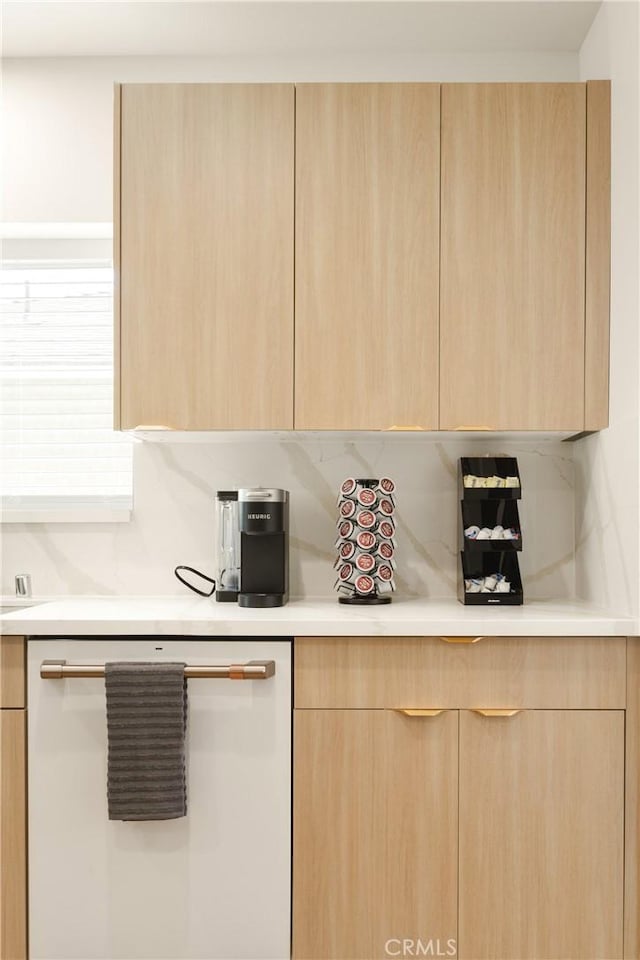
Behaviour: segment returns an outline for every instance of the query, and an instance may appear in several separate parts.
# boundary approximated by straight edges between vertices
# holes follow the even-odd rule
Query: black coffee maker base
[[[273,608],[283,606],[286,602],[286,597],[282,594],[260,594],[238,593],[238,606],[248,608]]]
[[[370,597],[363,596],[361,597],[339,597],[339,603],[353,605],[378,605],[391,603],[392,597],[388,596],[382,597],[378,596]]]

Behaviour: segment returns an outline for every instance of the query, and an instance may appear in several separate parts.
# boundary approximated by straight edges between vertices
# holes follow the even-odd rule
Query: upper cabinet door
[[[299,429],[383,429],[399,427],[438,428],[438,294],[440,97],[438,84],[303,84],[296,89],[296,326],[295,428]]]
[[[122,86],[116,116],[116,268],[119,285],[119,339],[116,343],[119,384],[116,388],[116,425],[124,429],[147,425],[187,430],[228,429],[289,429],[293,427],[293,292],[294,88],[290,85],[167,84]]]
[[[582,430],[584,426],[586,86],[582,84],[447,84],[442,87],[441,353],[440,428],[447,430],[464,427],[500,430]]]

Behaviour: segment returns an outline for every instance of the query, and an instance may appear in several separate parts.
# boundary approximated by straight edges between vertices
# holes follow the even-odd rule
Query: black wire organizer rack
[[[458,581],[458,598],[464,605],[523,605],[523,589],[518,559],[523,543],[518,507],[522,492],[520,475],[516,457],[462,457],[459,462],[459,523],[460,563]]]

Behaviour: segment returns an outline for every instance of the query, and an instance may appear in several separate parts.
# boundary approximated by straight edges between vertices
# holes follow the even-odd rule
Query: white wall
[[[605,2],[596,17],[580,52],[580,78],[612,78],[612,227],[610,428],[576,444],[574,456],[576,476],[576,594],[595,603],[637,615],[640,601],[639,428],[639,336],[640,304],[638,275],[639,253],[638,233],[640,156],[638,148],[639,86],[639,8],[637,2]]]
[[[112,220],[112,125],[113,82],[255,81],[400,80],[406,81],[519,80],[578,80],[578,58],[576,53],[520,53],[498,54],[402,55],[332,55],[296,59],[275,57],[183,58],[84,58],[4,60],[3,68],[3,179],[2,220],[11,222],[106,221]]]
[[[42,524],[4,526],[2,546],[2,593],[12,592],[14,573],[32,572],[37,594],[160,593],[180,591],[171,569],[179,562],[211,569],[213,553],[213,495],[216,487],[265,483],[287,486],[292,492],[292,593],[328,593],[333,579],[331,566],[336,485],[343,476],[389,474],[397,479],[400,517],[398,578],[402,593],[432,596],[454,596],[457,564],[456,457],[469,452],[460,443],[400,442],[373,438],[363,447],[346,442],[270,443],[254,448],[240,442],[229,447],[178,445],[136,447],[134,472],[135,512],[132,524]],[[389,57],[379,53],[366,58],[345,55],[302,60],[117,58],[4,61],[4,221],[111,221],[112,137],[112,86],[115,81],[431,80],[435,81],[578,80],[578,54],[510,54]],[[519,456],[524,495],[521,514],[524,534],[523,574],[528,598],[574,596],[574,504],[572,447],[557,443],[512,446],[501,441],[499,450]]]

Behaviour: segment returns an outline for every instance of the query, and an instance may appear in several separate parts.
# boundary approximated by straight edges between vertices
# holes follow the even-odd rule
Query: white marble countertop
[[[577,601],[533,601],[519,607],[465,607],[455,600],[439,599],[394,599],[392,604],[368,607],[339,605],[336,598],[292,600],[284,607],[267,610],[248,609],[203,598],[177,597],[79,597],[40,602],[34,597],[32,606],[0,616],[0,630],[3,635],[66,636],[144,635],[225,636],[413,636],[445,635],[544,636],[617,636],[638,635],[638,619],[604,611]]]

